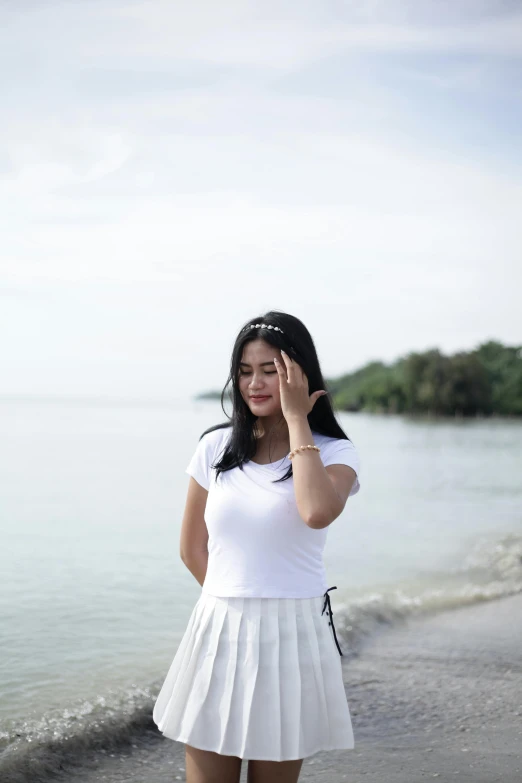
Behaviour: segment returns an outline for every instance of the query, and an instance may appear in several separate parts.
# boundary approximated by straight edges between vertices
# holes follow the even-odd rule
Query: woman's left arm
[[[314,449],[306,449],[295,454],[292,461],[295,497],[300,516],[307,525],[314,529],[322,529],[332,523],[343,511],[351,489],[356,479],[356,472],[347,465],[338,464],[324,467],[320,454]],[[313,444],[313,437],[307,416],[289,416],[287,420],[291,450],[303,445]]]
[[[319,453],[314,449],[307,449],[303,452],[297,452],[292,459],[295,496],[300,516],[309,527],[319,529],[326,527],[338,517],[344,508],[352,486],[356,479],[356,473],[351,467],[340,464],[325,467]],[[301,446],[313,445],[313,437],[307,417],[320,396],[327,392],[320,389],[310,394],[307,377],[301,366],[281,350],[284,365],[274,356],[274,362],[279,375],[281,405],[283,414],[288,425],[291,451]]]

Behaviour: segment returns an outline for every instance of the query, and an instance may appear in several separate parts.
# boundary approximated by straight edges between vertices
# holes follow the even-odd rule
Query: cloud
[[[156,69],[161,62],[262,68],[267,72],[297,68],[336,53],[438,52],[442,54],[456,51],[517,58],[521,57],[522,12],[518,4],[477,3],[443,4],[436,2],[349,2],[335,7],[313,3],[251,3],[229,2],[222,4],[199,0],[190,4],[173,3],[168,0],[148,0],[144,2],[103,3],[81,2],[68,4],[48,3],[28,12],[4,13],[8,21],[1,39],[4,52],[27,65],[45,57],[47,70],[60,61],[73,61],[82,67],[122,68],[134,63],[141,70]]]
[[[331,367],[345,346],[346,311],[362,332],[352,344],[357,357],[394,355],[411,346],[411,323],[416,323],[415,339],[436,342],[441,331],[453,340],[474,339],[492,324],[501,324],[506,334],[519,319],[515,296],[520,287],[518,204],[521,200],[519,124],[521,10],[518,3],[369,0],[365,2],[195,2],[94,0],[65,3],[51,0],[3,8],[0,41],[4,60],[0,136],[0,209],[4,219],[0,275],[5,321],[11,321],[12,385],[16,387],[17,353],[31,361],[39,347],[34,335],[47,334],[48,352],[58,358],[102,353],[110,364],[111,351],[130,357],[138,341],[142,356],[171,349],[171,334],[218,349],[219,334],[209,334],[207,319],[223,318],[223,296],[230,302],[227,325],[271,305],[310,309],[331,351]]]
[[[514,259],[517,246],[517,210],[522,198],[522,185],[469,163],[442,159],[367,138],[331,134],[322,136],[322,148],[318,150],[316,134],[300,133],[273,144],[230,137],[221,140],[219,149],[225,161],[254,158],[261,164],[271,161],[281,186],[275,198],[276,178],[266,184],[264,196],[258,182],[250,191],[246,187],[203,193],[155,193],[152,183],[139,199],[135,190],[129,200],[122,200],[121,213],[109,221],[49,222],[36,219],[38,204],[32,204],[35,217],[24,238],[29,245],[18,246],[14,236],[11,257],[4,258],[4,278],[12,281],[113,279],[181,281],[191,266],[204,267],[259,262],[273,267],[300,259],[312,261],[318,256],[365,258],[365,263],[379,266],[386,257],[395,264],[438,258],[440,267],[473,261],[485,263],[503,235],[504,253]],[[198,160],[205,157],[205,140],[177,138],[178,159]],[[325,184],[321,193],[300,203],[299,192],[308,182]],[[303,171],[302,160],[309,162]]]

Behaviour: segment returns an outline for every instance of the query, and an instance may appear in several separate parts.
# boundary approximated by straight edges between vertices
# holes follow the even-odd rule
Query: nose
[[[262,379],[262,376],[256,377],[254,373],[248,387],[251,393],[257,393],[259,390],[261,393],[265,385]]]

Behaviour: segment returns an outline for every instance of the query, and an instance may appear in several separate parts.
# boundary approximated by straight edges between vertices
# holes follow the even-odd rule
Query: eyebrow
[[[259,366],[274,364],[273,360],[271,361],[269,361],[261,363]],[[248,363],[244,362],[240,362],[240,365],[247,366],[252,366]]]

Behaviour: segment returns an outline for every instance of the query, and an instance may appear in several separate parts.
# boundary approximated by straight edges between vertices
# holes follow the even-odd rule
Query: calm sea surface
[[[176,405],[25,401],[1,402],[0,474],[1,584],[0,737],[5,748],[21,725],[27,735],[52,714],[58,734],[71,716],[117,703],[124,710],[162,681],[201,589],[179,558],[179,532],[189,476],[184,471],[204,429],[225,419],[218,402],[183,402]],[[358,414],[340,414],[339,420],[361,455],[361,491],[348,501],[345,511],[329,528],[325,559],[329,585],[338,585],[331,597],[337,628],[344,618],[354,637],[385,614],[391,623],[396,613],[455,605],[522,590],[522,422],[511,420],[438,421]]]

